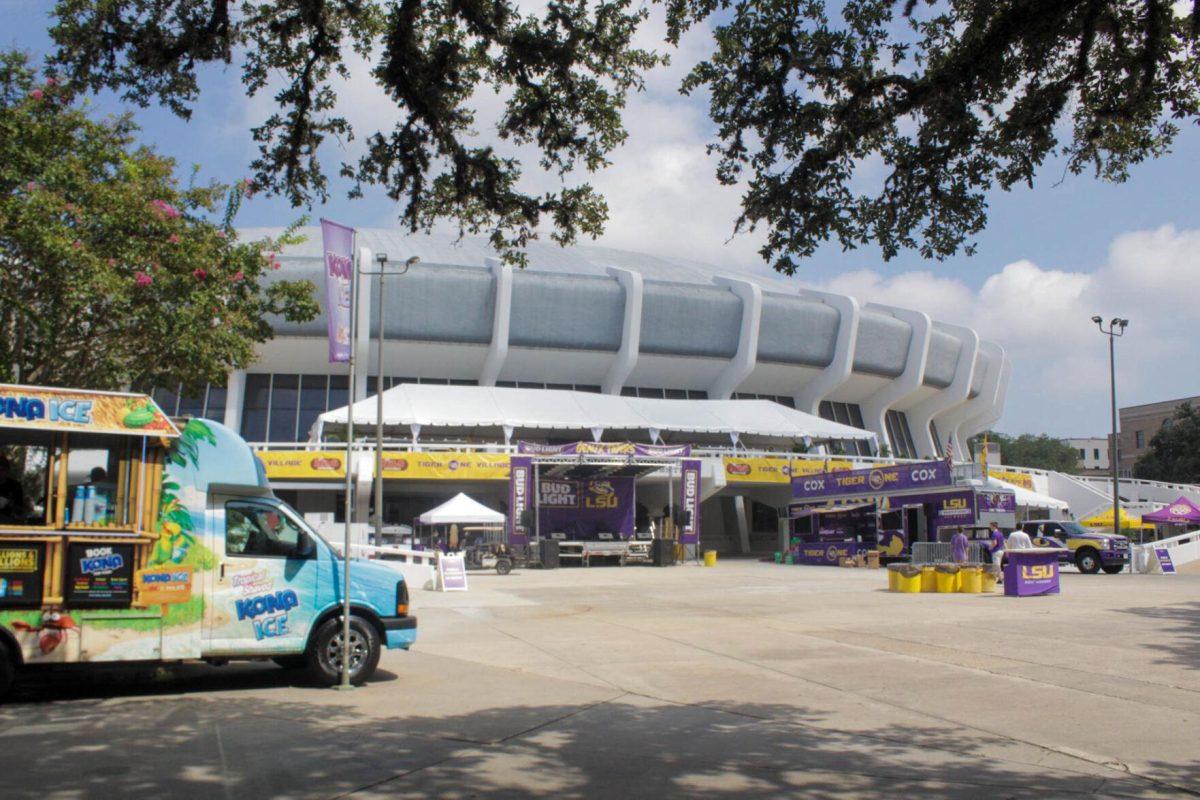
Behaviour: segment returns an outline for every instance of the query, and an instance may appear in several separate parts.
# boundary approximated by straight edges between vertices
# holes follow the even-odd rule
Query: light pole
[[[383,512],[383,480],[382,453],[384,424],[383,419],[383,391],[384,307],[383,276],[388,275],[403,275],[419,260],[419,256],[412,256],[405,261],[402,271],[387,273],[388,254],[380,252],[374,257],[379,266],[378,271],[359,270],[359,274],[366,276],[376,275],[380,277],[377,296],[378,329],[376,366],[377,380],[376,390],[377,408],[374,483],[375,517],[375,537],[377,545],[382,544]]]
[[[1120,535],[1119,457],[1118,420],[1115,385],[1115,339],[1123,335],[1130,320],[1119,318],[1113,318],[1106,329],[1102,318],[1097,314],[1091,318],[1102,333],[1108,337],[1109,341],[1111,419],[1112,445],[1110,450],[1113,491],[1113,506],[1114,534]],[[1129,548],[1130,570],[1132,575],[1135,571],[1135,551],[1131,542]]]

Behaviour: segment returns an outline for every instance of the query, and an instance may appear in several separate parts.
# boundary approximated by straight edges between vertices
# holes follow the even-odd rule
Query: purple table
[[[1005,549],[1004,584],[1004,592],[1006,596],[1016,596],[1020,597],[1060,593],[1059,555],[1068,551],[1060,548]]]

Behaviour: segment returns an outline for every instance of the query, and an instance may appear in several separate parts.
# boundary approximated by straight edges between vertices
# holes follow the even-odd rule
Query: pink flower
[[[193,271],[193,276],[200,280],[204,280],[207,276],[207,272],[202,268],[198,268]]]
[[[240,281],[244,280],[244,275],[243,271],[239,270],[233,275],[232,280],[235,281]]]
[[[135,274],[135,280],[138,286],[142,287],[149,286],[154,281],[152,276],[141,271],[137,271]]]
[[[115,258],[110,258],[106,260],[109,267],[115,267],[117,262]]]
[[[75,240],[72,245],[74,249],[82,249],[83,247],[83,243],[79,240]]]
[[[179,236],[176,234],[171,234],[167,240],[172,244],[179,244],[180,240]]]
[[[64,205],[65,210],[72,213],[76,210],[76,206],[72,203],[69,202]]]
[[[57,85],[57,80],[53,77],[48,77],[45,83],[46,87],[53,87]]]
[[[30,192],[34,191],[39,186],[35,182],[31,181],[26,184],[26,190]]]
[[[151,201],[151,206],[166,218],[173,219],[177,218],[181,216],[179,210],[169,203],[159,199]]]
[[[216,234],[218,238],[225,239],[226,235],[225,231],[221,230],[219,230]]]
[[[278,270],[281,268],[281,264],[278,262],[272,262],[271,266],[273,270]]]
[[[42,89],[35,89],[30,92],[30,96],[35,100],[40,100],[44,97],[44,93]]]

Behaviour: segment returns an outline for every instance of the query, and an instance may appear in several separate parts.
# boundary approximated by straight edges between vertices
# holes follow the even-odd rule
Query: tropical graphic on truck
[[[336,553],[292,509],[272,495],[262,464],[238,435],[216,422],[191,419],[178,428],[148,396],[0,385],[0,405],[15,412],[0,415],[0,692],[7,689],[16,671],[37,666],[122,661],[228,660],[238,658],[270,658],[288,666],[307,666],[320,681],[333,683],[342,675],[342,564]],[[383,647],[407,649],[415,640],[416,620],[408,614],[408,591],[401,574],[384,564],[362,561],[352,566],[349,674],[354,683],[365,681],[374,670]]]

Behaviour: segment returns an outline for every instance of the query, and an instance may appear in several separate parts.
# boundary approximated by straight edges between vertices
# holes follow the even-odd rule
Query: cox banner
[[[353,248],[355,230],[323,218],[321,222],[324,260],[329,349],[329,362],[348,362],[350,358],[351,297],[354,267]]]
[[[923,462],[840,472],[827,472],[810,476],[792,476],[792,493],[794,498],[829,498],[926,488],[951,485],[953,481],[952,469],[943,461]]]
[[[682,462],[682,475],[680,483],[679,506],[690,513],[687,523],[679,530],[679,541],[684,544],[695,544],[699,542],[701,521],[700,505],[701,501],[701,461],[697,459],[687,459]]]
[[[512,456],[510,467],[509,512],[507,521],[509,544],[527,544],[532,531],[523,523],[523,519],[527,516],[525,512],[531,508],[532,486],[532,459],[525,456]]]
[[[614,533],[626,538],[634,534],[634,479],[630,477],[609,477],[601,479],[563,480],[542,477],[537,484],[540,533],[544,538],[553,533],[564,533],[572,539],[590,539],[601,533]]]

